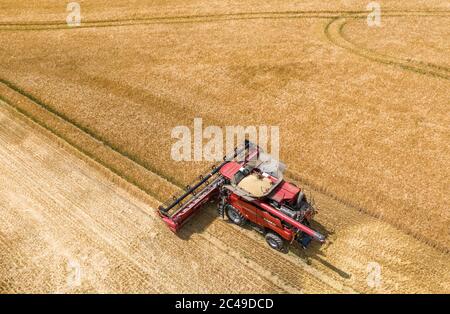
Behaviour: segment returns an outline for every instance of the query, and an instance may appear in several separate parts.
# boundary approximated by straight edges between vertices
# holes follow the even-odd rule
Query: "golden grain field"
[[[80,27],[70,28],[64,23],[67,13],[58,1],[7,1],[0,3],[0,99],[71,145],[83,154],[160,202],[199,175],[210,164],[202,162],[176,162],[170,158],[171,130],[180,124],[192,127],[194,117],[203,118],[203,125],[275,125],[280,127],[281,158],[288,166],[287,177],[304,185],[318,197],[320,224],[334,232],[333,243],[326,250],[327,258],[353,274],[353,279],[331,272],[320,259],[313,262],[312,272],[323,272],[339,283],[330,285],[337,293],[344,286],[360,292],[370,292],[364,281],[365,262],[379,259],[391,280],[381,292],[449,292],[448,284],[438,282],[442,272],[437,272],[428,286],[422,288],[417,285],[427,274],[411,264],[427,261],[445,271],[450,249],[450,58],[450,7],[439,1],[396,1],[382,6],[382,27],[367,27],[366,1],[338,1],[328,4],[311,1],[182,1],[141,4],[124,1],[80,1],[83,19]],[[223,233],[223,225],[214,223],[208,228],[212,234]],[[369,256],[370,247],[378,246],[376,256]],[[235,231],[237,237],[250,236],[244,231]],[[327,292],[319,286],[307,292]]]

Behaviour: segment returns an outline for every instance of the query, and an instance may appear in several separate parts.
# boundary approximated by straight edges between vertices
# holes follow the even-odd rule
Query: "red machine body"
[[[281,218],[271,214],[267,209],[268,208],[263,208],[264,203],[257,203],[255,204],[247,202],[235,194],[231,194],[228,199],[229,203],[240,211],[245,218],[254,223],[264,228],[274,231],[290,243],[294,238],[294,232],[290,229],[284,226],[282,223],[283,216]]]
[[[309,203],[300,188],[295,185],[284,180],[281,173],[279,163],[267,158],[258,146],[247,141],[240,147],[236,148],[232,156],[224,158],[224,162],[218,166],[205,176],[200,176],[198,181],[192,186],[187,186],[185,192],[181,195],[174,197],[159,207],[159,213],[164,221],[173,232],[177,232],[206,202],[213,200],[219,200],[218,212],[224,217],[224,213],[234,223],[239,225],[250,223],[265,233],[268,244],[274,249],[283,250],[285,243],[290,243],[296,240],[305,248],[314,239],[320,242],[325,242],[325,237],[310,227],[310,223],[316,212],[315,208]]]

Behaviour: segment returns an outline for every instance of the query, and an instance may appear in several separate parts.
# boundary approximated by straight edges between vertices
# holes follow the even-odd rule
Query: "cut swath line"
[[[307,273],[321,282],[337,291],[345,291],[355,293],[355,291],[347,287],[341,283],[333,279],[324,273],[315,269],[302,261],[301,266]],[[301,292],[298,288],[292,287],[284,279],[271,276],[260,265],[253,261],[252,265],[257,268],[255,271],[268,280],[272,282],[277,286],[283,289],[287,292],[296,293]],[[224,247],[222,241],[211,233],[210,232],[199,234],[199,237],[208,241],[215,245],[217,245],[224,250],[229,247]],[[245,266],[248,260],[237,250],[228,251],[232,256]],[[240,234],[250,241],[255,241],[255,239],[245,234]],[[153,213],[148,216],[153,220],[157,219]],[[228,229],[233,227],[225,224],[221,226]],[[138,207],[135,208],[148,215],[145,211]],[[82,219],[82,221],[89,221],[89,219]],[[299,264],[294,263],[295,265]]]

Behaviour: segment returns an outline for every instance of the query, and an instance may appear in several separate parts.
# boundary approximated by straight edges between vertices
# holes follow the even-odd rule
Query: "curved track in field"
[[[348,277],[342,275],[337,275],[331,264],[325,260],[313,267],[292,255],[282,256],[269,250],[263,245],[255,245],[253,232],[242,231],[218,221],[199,236],[243,264],[249,264],[254,271],[271,282],[274,286],[283,291],[297,291],[308,292],[310,289],[304,289],[305,282],[315,287],[316,291],[344,292],[354,292],[349,286]],[[356,46],[343,36],[342,31],[346,22],[345,18],[365,18],[365,12],[353,11],[312,11],[310,12],[275,12],[188,16],[174,17],[154,17],[141,19],[98,21],[90,21],[78,28],[115,27],[137,25],[145,25],[159,23],[198,23],[250,19],[323,18],[332,20],[326,27],[325,32],[332,43],[351,52],[380,63],[399,66],[404,69],[440,78],[449,79],[445,74],[449,69],[441,69],[429,64],[424,65],[416,61],[407,61],[392,57],[381,55]],[[180,185],[165,178],[156,170],[104,140],[101,136],[81,127],[69,118],[64,116],[8,80],[0,79],[0,83],[4,86],[25,98],[36,106],[46,111],[53,118],[69,124],[79,132],[84,133],[94,141],[106,146],[112,153],[129,160],[142,170],[145,170],[160,178],[162,183],[169,185],[173,188]],[[36,118],[25,109],[16,105],[9,97],[0,97],[8,103],[75,147],[80,151],[142,189],[138,182],[120,172],[106,162],[102,162],[93,152],[87,151],[78,143],[55,130],[54,126],[43,119]],[[31,31],[64,30],[71,29],[64,23],[56,23],[37,22],[28,24],[12,23],[6,23],[0,24],[0,31]],[[449,12],[392,11],[390,16],[445,16]],[[350,209],[345,213],[337,214],[343,219],[348,219],[351,212],[349,223],[357,223],[361,220],[367,220]],[[273,274],[267,273],[266,260],[272,266],[278,264],[282,261],[289,271],[278,274],[272,270]],[[300,266],[308,275],[294,274]],[[231,248],[227,241],[235,242],[237,237],[239,244]],[[248,255],[248,251],[255,251],[256,258],[252,258]],[[206,221],[210,220],[207,215],[199,218]],[[155,196],[152,191],[146,190],[151,196]],[[358,287],[357,291],[364,291],[364,288]],[[335,195],[327,195],[338,200]],[[322,267],[328,263],[328,267]]]

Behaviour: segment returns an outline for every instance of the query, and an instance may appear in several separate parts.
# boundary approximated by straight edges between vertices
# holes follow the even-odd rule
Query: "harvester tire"
[[[278,234],[277,234],[270,232],[268,232],[265,237],[266,241],[271,248],[280,251],[284,251],[284,246],[285,248],[284,241]]]
[[[230,221],[237,225],[242,226],[246,223],[246,219],[237,209],[232,206],[228,204],[227,206],[226,204],[225,211],[226,215]]]

